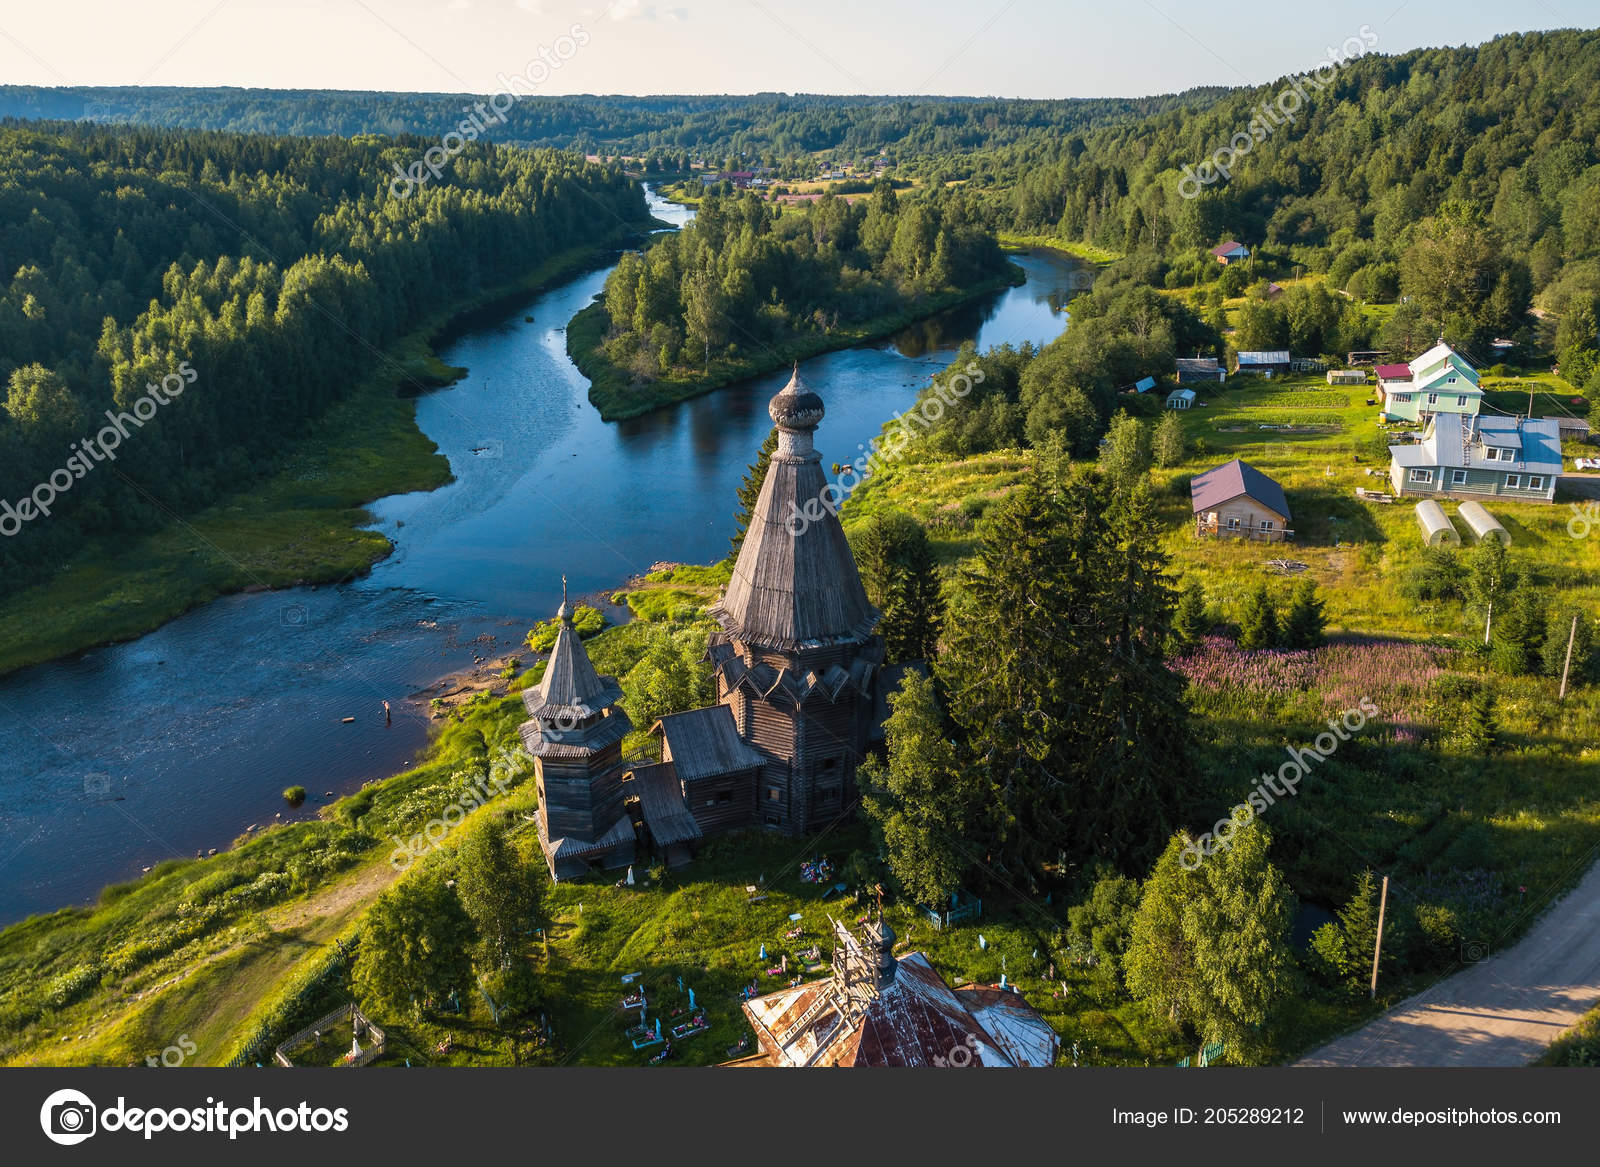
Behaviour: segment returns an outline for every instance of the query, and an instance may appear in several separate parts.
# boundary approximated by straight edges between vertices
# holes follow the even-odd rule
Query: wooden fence
[[[321,1018],[278,1045],[273,1056],[278,1065],[291,1068],[294,1063],[287,1052],[308,1040],[317,1038],[328,1030],[343,1023],[351,1024],[356,1037],[365,1036],[369,1038],[369,1042],[359,1055],[342,1064],[357,1067],[366,1065],[375,1060],[385,1052],[387,1041],[385,1032],[369,1020],[354,1003],[349,1003]]]

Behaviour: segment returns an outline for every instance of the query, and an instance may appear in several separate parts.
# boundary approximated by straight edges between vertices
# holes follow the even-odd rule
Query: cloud
[[[606,17],[613,22],[653,22],[664,18],[675,21],[685,21],[689,15],[687,7],[677,6],[663,9],[654,4],[646,3],[642,0],[615,0],[605,12]]]

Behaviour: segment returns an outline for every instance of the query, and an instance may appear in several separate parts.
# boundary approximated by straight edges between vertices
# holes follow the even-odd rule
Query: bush
[[[580,604],[572,614],[573,625],[581,638],[587,638],[600,632],[605,626],[605,616],[596,608]],[[547,652],[555,643],[560,625],[558,620],[553,618],[542,622],[528,633],[526,640],[531,651],[538,653]]]
[[[1349,943],[1342,929],[1336,922],[1330,921],[1317,928],[1312,934],[1306,958],[1306,963],[1317,980],[1329,987],[1343,986],[1351,960]]]
[[[306,789],[300,785],[294,785],[285,789],[282,793],[283,799],[292,807],[297,807],[303,804],[307,796]]]

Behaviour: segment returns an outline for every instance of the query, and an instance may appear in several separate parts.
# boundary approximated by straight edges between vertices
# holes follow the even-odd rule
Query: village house
[[[1165,404],[1166,408],[1177,410],[1186,410],[1193,407],[1196,399],[1195,391],[1186,387],[1174,390],[1168,394]]]
[[[1211,253],[1216,259],[1219,264],[1226,265],[1247,260],[1251,254],[1249,249],[1244,245],[1236,241],[1228,240],[1211,249]]]
[[[1467,360],[1442,341],[1407,364],[1385,364],[1377,367],[1381,410],[1380,419],[1387,421],[1424,421],[1430,416],[1443,413],[1477,415],[1483,400],[1478,371]]]
[[[1242,460],[1236,459],[1195,477],[1191,482],[1192,508],[1195,518],[1197,535],[1241,538],[1272,542],[1282,541],[1293,536],[1290,513],[1284,492],[1279,484]]]
[[[1391,461],[1390,478],[1397,495],[1499,497],[1550,502],[1563,467],[1558,423],[1553,419],[1526,419],[1519,417],[1473,416],[1450,412],[1434,413],[1421,442],[1390,446]]]
[[[832,976],[749,999],[742,1007],[757,1036],[760,1053],[734,1064],[743,1067],[1047,1067],[1056,1063],[1060,1040],[1044,1017],[1012,986],[966,985],[952,989],[920,951],[894,956],[895,932],[881,917],[864,925],[865,942],[835,920]]]

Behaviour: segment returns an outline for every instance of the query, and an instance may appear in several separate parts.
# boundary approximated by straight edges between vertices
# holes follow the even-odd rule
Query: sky
[[[1473,44],[1513,30],[1600,26],[1600,0],[1332,0],[1292,5],[1284,0],[1119,0],[665,0],[165,0],[0,0],[0,83],[48,85],[211,85],[494,93],[540,58],[555,65],[539,88],[543,93],[755,93],[935,94],[1016,97],[1134,96],[1178,91],[1200,85],[1262,84],[1315,66],[1348,38],[1376,37],[1376,52],[1397,53],[1424,46]]]

